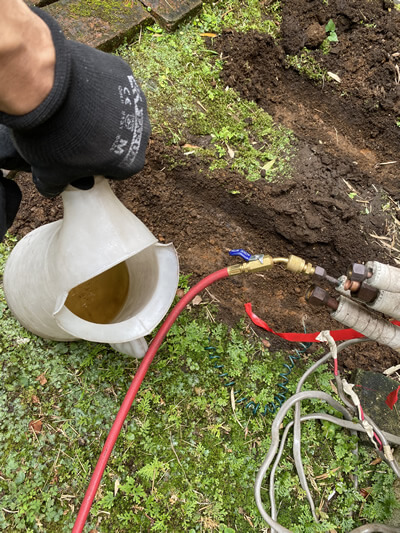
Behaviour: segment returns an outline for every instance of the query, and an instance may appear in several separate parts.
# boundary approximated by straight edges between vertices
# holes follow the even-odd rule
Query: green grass
[[[272,414],[254,416],[247,401],[232,408],[232,387],[226,385],[234,380],[234,390],[264,406],[274,400],[288,354],[269,352],[244,322],[232,330],[214,320],[215,309],[204,303],[182,313],[159,351],[123,427],[100,486],[85,531],[110,532],[261,532],[267,529],[256,508],[252,492],[255,476],[269,447]],[[0,359],[2,382],[0,396],[0,530],[55,533],[70,532],[96,462],[113,421],[138,366],[138,361],[116,353],[106,346],[84,342],[61,343],[43,340],[25,331],[11,315],[0,286]],[[195,153],[209,160],[211,167],[228,166],[241,172],[247,179],[258,179],[261,166],[267,166],[267,179],[290,174],[291,133],[273,123],[269,115],[222,84],[219,77],[222,64],[201,35],[231,27],[241,31],[256,29],[276,36],[279,22],[279,1],[266,5],[256,0],[230,0],[205,5],[201,16],[171,35],[154,26],[142,34],[139,42],[118,52],[130,62],[148,97],[153,130],[171,143],[181,144],[189,134],[199,138],[211,136],[211,145]],[[288,453],[277,472],[277,499],[282,502],[278,521],[295,532],[346,531],[367,521],[383,521],[395,506],[392,490],[393,478],[385,465],[369,466],[374,453],[362,446],[358,458],[351,453],[354,443],[344,431],[328,424],[308,423],[304,427],[304,459],[308,478],[324,475],[313,489],[317,507],[334,489],[337,493],[319,527],[314,524]],[[307,388],[331,392],[330,375],[325,366],[307,383]],[[288,393],[294,393],[296,382],[308,363],[303,358],[289,376]],[[16,239],[10,238],[0,245],[0,275]],[[350,473],[358,469],[361,488],[367,488],[371,495],[365,500],[353,487]],[[181,278],[182,289],[188,289],[190,277]],[[305,413],[319,408],[304,402]],[[319,410],[330,412],[324,404]]]
[[[274,1],[270,6],[270,13],[261,11],[259,1],[247,1],[248,9],[240,9],[240,3],[236,1],[223,2],[213,6],[206,4],[202,15],[173,34],[165,32],[156,25],[140,36],[136,45],[121,48],[117,53],[130,63],[147,96],[153,131],[172,144],[183,144],[188,137],[203,139],[211,136],[211,141],[206,148],[195,148],[197,156],[207,158],[211,169],[227,167],[237,171],[250,180],[258,180],[264,166],[266,180],[290,174],[290,157],[293,152],[294,138],[290,131],[274,123],[271,117],[254,103],[241,99],[237,92],[223,84],[219,76],[222,66],[222,60],[208,45],[204,33],[216,32],[234,24],[235,29],[243,30],[256,29],[276,34],[278,17],[276,13],[278,4]],[[184,151],[193,151],[192,145]]]
[[[231,387],[226,387],[228,376],[235,381],[235,389],[262,403],[272,401],[288,355],[268,352],[243,322],[234,331],[210,319],[215,311],[209,304],[186,310],[174,325],[156,357],[125,423],[104,475],[85,531],[113,532],[152,531],[168,532],[201,531],[240,532],[262,531],[265,526],[256,508],[253,497],[254,477],[270,444],[269,433],[273,416],[253,416],[251,409],[238,405],[234,412],[231,403]],[[12,317],[0,292],[2,331],[0,343],[2,386],[0,397],[0,528],[8,531],[70,532],[93,469],[107,434],[138,365],[137,361],[113,352],[109,347],[85,342],[62,343],[43,340],[28,333]],[[317,486],[316,503],[335,489],[339,495],[329,508],[329,519],[320,525],[318,532],[334,528],[347,532],[364,517],[377,521],[389,516],[394,504],[391,488],[393,478],[386,466],[366,467],[373,456],[370,450],[361,448],[359,460],[351,452],[354,442],[342,431],[327,424],[319,425],[310,422],[304,430],[306,472],[312,477],[333,472]],[[299,532],[316,531],[288,454],[277,473],[277,498],[283,501],[279,521]],[[357,467],[360,472],[360,487],[370,487],[376,496],[365,501],[352,487],[350,475]],[[330,373],[323,367],[306,387],[330,391]],[[305,365],[304,361],[297,364],[291,374],[288,387],[291,394]],[[2,267],[13,244],[8,241],[0,246]],[[350,508],[361,513],[358,521],[349,516]],[[183,278],[182,287],[188,287],[188,279]],[[305,405],[305,412],[317,407]],[[216,360],[223,368],[215,368]]]

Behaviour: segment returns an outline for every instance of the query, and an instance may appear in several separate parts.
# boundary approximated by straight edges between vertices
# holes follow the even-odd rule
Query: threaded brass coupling
[[[308,275],[312,275],[315,271],[315,267],[310,263],[308,263],[303,259],[294,255],[290,255],[287,262],[286,267],[289,271],[296,273],[303,273]]]
[[[294,255],[291,255],[287,258],[278,257],[274,258],[269,255],[263,255],[259,259],[240,264],[233,265],[228,267],[228,272],[229,276],[232,276],[244,273],[259,272],[271,269],[276,264],[284,264],[287,270],[296,273],[303,273],[309,275],[315,274],[315,267],[310,263],[308,263],[303,259]]]

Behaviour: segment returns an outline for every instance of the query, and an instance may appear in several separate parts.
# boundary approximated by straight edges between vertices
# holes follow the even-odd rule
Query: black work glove
[[[21,192],[17,184],[11,180],[3,177],[2,171],[0,169],[0,242],[3,240],[6,232],[12,224],[18,210],[22,197]],[[30,171],[30,166],[20,155],[15,148],[10,135],[10,130],[4,126],[0,124],[0,168],[11,170],[23,170]]]
[[[2,241],[7,231],[12,224],[18,210],[21,200],[21,192],[17,184],[13,181],[3,177],[2,171],[0,169],[0,241]]]
[[[5,234],[12,224],[18,211],[22,196],[19,186],[12,180],[3,177],[3,173],[0,171],[0,243],[4,238]],[[10,129],[0,123],[0,169],[25,171],[31,172],[31,166],[21,156],[16,149],[12,140]],[[88,178],[81,178],[71,184],[81,189],[89,189],[93,184],[93,177]]]
[[[12,130],[12,141],[21,159],[31,166],[34,182],[39,192],[48,197],[57,196],[69,183],[86,189],[92,185],[92,175],[104,175],[109,178],[125,179],[141,170],[144,164],[146,147],[150,133],[150,128],[145,97],[136,82],[128,64],[118,57],[105,53],[74,41],[66,40],[57,22],[42,10],[32,8],[47,24],[51,31],[56,52],[55,81],[50,94],[36,109],[26,115],[15,116],[0,112],[0,122]],[[2,162],[0,149],[0,168],[7,168]]]

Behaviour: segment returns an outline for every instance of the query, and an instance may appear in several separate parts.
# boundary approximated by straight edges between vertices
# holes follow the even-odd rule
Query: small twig
[[[388,162],[377,163],[375,166],[376,169],[378,166],[389,165],[398,163],[398,161],[386,161]]]
[[[188,478],[181,462],[176,452],[175,448],[173,444],[172,438],[172,434],[170,431],[170,442],[172,450],[182,470],[186,480],[189,486],[191,486],[191,483]]]
[[[396,85],[400,84],[400,70],[398,65],[395,65],[395,83]]]
[[[207,110],[198,99],[196,102],[207,114]]]
[[[233,8],[230,9],[223,14],[222,14],[221,18],[223,18],[228,14],[233,11]]]

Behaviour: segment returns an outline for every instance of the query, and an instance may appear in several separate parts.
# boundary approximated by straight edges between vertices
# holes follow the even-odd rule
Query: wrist
[[[27,40],[28,49],[35,42],[41,41],[44,54],[39,54],[36,49],[33,65],[24,65],[16,70],[18,82],[11,78],[4,78],[2,82],[7,83],[6,87],[2,86],[1,74],[4,70],[0,55],[0,124],[3,124],[13,130],[29,130],[45,123],[59,109],[67,95],[71,78],[71,60],[70,53],[66,45],[66,40],[61,29],[56,20],[44,11],[36,8],[29,8],[28,12],[31,22],[35,24],[29,31],[38,31],[33,37]],[[14,87],[17,92],[17,97],[11,95],[11,104],[7,105],[8,112],[5,106],[1,107],[1,100],[6,93],[10,94],[10,87]],[[29,57],[30,53],[24,46],[18,53],[18,60]],[[0,38],[0,52],[4,41]],[[21,77],[26,75],[25,80],[25,86]],[[2,19],[0,19],[0,31],[2,27]],[[8,0],[0,0],[0,2],[8,2]],[[23,28],[18,32],[23,34]],[[13,61],[13,66],[19,62]],[[21,23],[21,28],[25,26]]]
[[[24,4],[21,5],[16,1],[12,10],[6,9],[0,25],[3,30],[0,46],[0,111],[17,116],[27,114],[37,107],[47,97],[51,90],[54,82],[55,51],[50,30],[43,20],[42,20]]]

